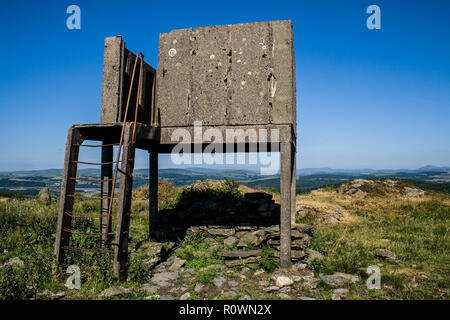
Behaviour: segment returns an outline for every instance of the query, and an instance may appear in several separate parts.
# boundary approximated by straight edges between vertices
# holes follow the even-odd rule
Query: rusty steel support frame
[[[203,120],[205,125],[223,132],[228,128],[240,129],[263,129],[278,128],[281,133],[280,139],[276,141],[280,155],[280,267],[289,268],[291,264],[291,227],[295,222],[296,168],[295,164],[296,140],[295,63],[294,59],[292,25],[291,21],[274,21],[239,25],[217,26],[212,30],[207,27],[202,28],[178,30],[160,36],[159,57],[159,69],[166,72],[159,73],[141,60],[134,124],[127,116],[137,63],[140,53],[135,55],[127,49],[120,36],[105,39],[101,120],[101,124],[72,126],[69,130],[67,141],[55,246],[55,267],[64,263],[64,252],[68,246],[72,222],[74,198],[80,198],[75,192],[76,175],[78,160],[79,148],[84,140],[102,140],[101,182],[101,207],[100,220],[102,249],[96,249],[100,252],[114,252],[113,272],[116,277],[123,278],[127,269],[132,182],[135,147],[149,151],[150,168],[149,177],[149,234],[152,239],[157,232],[155,228],[158,217],[158,153],[171,153],[174,143],[171,138],[173,131],[180,127],[186,129],[193,135],[193,120]],[[272,44],[272,54],[265,54],[266,46],[249,45],[242,55],[251,63],[246,66],[256,69],[252,76],[255,80],[247,82],[245,91],[237,90],[230,101],[229,93],[242,81],[223,81],[222,75],[233,80],[250,73],[238,66],[239,60],[229,58],[237,44],[234,40],[242,39],[251,44],[258,42],[261,38]],[[196,75],[211,64],[213,56],[215,61],[222,61],[223,65],[230,64],[229,68],[216,69],[219,76],[204,81]],[[111,243],[113,222],[111,217],[117,171],[121,172],[115,229],[115,242]],[[151,106],[149,112],[138,118],[137,111],[141,96],[140,89],[151,94],[143,95],[143,106]],[[176,56],[167,55],[175,39],[180,47]],[[113,159],[113,145],[123,146],[123,155],[119,151],[117,161]],[[214,108],[204,105],[213,91]],[[186,72],[180,72],[178,60],[182,61]],[[111,135],[118,137],[121,128],[120,143],[111,139]],[[219,50],[224,45],[223,49],[211,55],[211,47]],[[198,48],[198,53],[194,56],[188,53]],[[217,41],[217,45],[209,46],[203,44]],[[199,97],[198,102],[192,103],[192,96]],[[197,33],[194,41],[190,41],[193,32]],[[149,77],[140,75],[143,69]],[[132,60],[136,61],[131,73]],[[263,88],[270,92],[264,95]],[[119,161],[122,166],[118,169]],[[172,91],[177,93],[168,95]]]
[[[53,266],[53,273],[56,273],[58,265],[63,264],[65,258],[63,246],[64,247],[69,245],[70,234],[69,234],[63,230],[71,227],[72,220],[72,216],[64,213],[67,212],[72,212],[74,199],[66,195],[74,193],[76,181],[69,178],[76,176],[77,168],[77,162],[71,162],[72,159],[78,159],[79,147],[78,145],[82,143],[80,132],[72,126],[68,129],[68,134],[66,144],[64,168],[62,176],[61,189],[57,225],[55,246],[54,248],[55,262]]]
[[[122,166],[121,168],[122,174],[120,178],[119,195],[116,222],[116,240],[117,242],[114,247],[114,264],[113,268],[114,276],[120,279],[124,277],[126,273],[128,258],[128,251],[129,229],[131,210],[131,198],[133,179],[132,175],[134,167],[134,161],[127,161],[127,159],[134,159],[135,153],[135,149],[132,142],[133,140],[133,126],[131,122],[126,124],[123,140]]]
[[[234,126],[208,126],[202,127],[205,131],[212,128],[219,130],[225,136],[226,130],[231,128],[245,132],[248,128],[257,129],[278,130],[280,135],[278,140],[272,141],[270,136],[266,141],[259,141],[256,143],[266,142],[268,147],[274,143],[278,145],[278,150],[259,150],[257,145],[258,152],[273,151],[279,151],[280,153],[280,223],[280,266],[283,268],[290,268],[291,264],[291,228],[295,223],[296,193],[296,129],[290,124],[283,124],[279,125]],[[186,127],[161,127],[159,142],[155,154],[160,153],[170,153],[174,145],[171,137],[174,131],[182,128],[188,131],[192,137],[194,133],[194,127],[190,126]],[[157,215],[157,166],[152,166],[152,158],[151,157],[150,176],[150,230],[155,232],[153,221]],[[203,147],[198,149],[191,145],[193,152],[203,152]],[[152,210],[151,200],[154,196],[155,206]],[[249,151],[249,146],[246,142],[246,152]],[[203,141],[205,145],[214,141]],[[226,152],[227,148],[224,146],[222,151]],[[155,186],[153,189],[152,184]]]
[[[111,241],[111,237],[107,233],[111,232],[111,215],[108,214],[111,199],[112,187],[113,165],[113,145],[107,145],[104,143],[102,147],[102,163],[106,163],[101,166],[101,196],[102,198],[100,207],[101,209],[100,229],[103,234],[102,237],[102,247],[107,247]]]
[[[113,198],[108,194],[112,193],[112,160],[114,143],[109,143],[113,136],[117,138],[122,127],[123,123],[109,124],[75,125],[71,126],[68,131],[66,146],[64,171],[62,176],[60,202],[58,214],[56,239],[54,250],[55,259],[52,272],[56,274],[59,266],[65,266],[65,251],[70,250],[83,252],[88,251],[102,253],[114,253],[113,272],[116,277],[123,279],[126,274],[126,270],[128,258],[128,237],[131,206],[132,176],[134,167],[135,147],[141,148],[148,151],[157,135],[155,128],[140,124],[134,128],[133,122],[127,122],[124,127],[123,146],[123,152],[120,161],[122,163],[119,187],[118,207],[116,217],[116,232],[111,231],[111,221],[109,225],[109,231],[106,227],[106,219],[111,220],[112,215],[108,214],[109,202]],[[85,233],[72,230],[72,217],[87,217],[82,214],[74,214],[73,210],[74,200],[79,197],[75,193],[75,183],[81,178],[76,178],[78,164],[83,162],[78,161],[79,151],[81,146],[102,147],[102,162],[96,164],[101,165],[101,180],[87,180],[100,183],[102,189],[101,196],[94,198],[100,200],[102,210],[99,216],[101,229],[101,233]],[[103,249],[95,249],[73,248],[69,246],[70,234],[79,234],[89,236],[100,236]],[[102,140],[102,136],[108,138],[99,145],[82,144],[87,140]],[[133,130],[136,130],[135,145],[133,143]],[[111,242],[114,236],[116,241]],[[114,250],[109,248],[114,245]]]
[[[173,142],[170,138],[171,134],[178,127],[164,128],[157,128],[139,125],[137,128],[136,145],[133,145],[133,123],[129,122],[124,126],[123,151],[120,161],[122,164],[121,171],[114,246],[114,259],[113,272],[116,277],[123,279],[126,273],[128,258],[128,242],[131,206],[132,176],[134,165],[135,147],[149,151],[150,166],[149,189],[149,229],[151,238],[155,235],[155,226],[157,219],[158,153],[169,153],[173,147]],[[78,161],[74,160],[78,158],[79,149],[84,140],[96,140],[104,128],[115,127],[116,133],[105,134],[106,136],[117,135],[122,123],[106,125],[79,125],[73,126],[69,129],[66,148],[65,165],[63,176],[55,246],[56,267],[64,262],[64,248],[68,247],[72,215],[66,214],[72,212],[76,179],[73,179],[76,175]],[[274,125],[270,129],[278,129],[280,133],[280,139],[276,141],[262,141],[270,144],[277,143],[280,154],[280,245],[280,267],[289,268],[291,264],[291,227],[295,222],[295,187],[296,181],[295,166],[296,144],[295,132],[290,125]],[[106,249],[111,242],[111,236],[115,233],[104,228],[106,220],[112,217],[108,214],[104,214],[111,203],[106,203],[113,197],[108,197],[108,193],[112,192],[111,181],[111,161],[113,144],[105,140],[102,145],[102,163],[102,195],[99,199],[102,207],[101,219],[102,223],[101,235],[105,253],[111,251]],[[93,136],[84,131],[93,128],[100,130]],[[189,132],[194,129],[186,127]],[[246,126],[238,128],[245,130]],[[219,129],[226,130],[226,126]],[[202,147],[199,152],[204,152]]]
[[[295,161],[295,144],[290,140],[281,143],[280,154],[280,236],[280,266],[283,268],[289,268],[291,265],[291,228],[292,222],[295,223],[295,194],[296,184]]]
[[[150,164],[149,171],[149,234],[150,238],[155,238],[155,226],[157,222],[158,216],[158,152],[152,149],[149,153],[149,160]]]

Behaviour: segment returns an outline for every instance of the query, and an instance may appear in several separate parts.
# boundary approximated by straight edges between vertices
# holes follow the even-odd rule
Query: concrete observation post
[[[156,75],[156,99],[157,125],[160,131],[159,143],[150,154],[150,221],[157,219],[157,153],[169,153],[176,144],[172,139],[173,132],[180,128],[187,129],[194,138],[194,122],[202,121],[203,131],[213,128],[220,131],[225,139],[227,129],[233,129],[239,133],[233,142],[228,141],[223,143],[224,152],[244,146],[246,151],[260,151],[260,142],[268,142],[267,151],[280,151],[280,192],[281,196],[280,239],[280,266],[286,268],[291,265],[291,223],[295,223],[295,201],[296,179],[295,166],[296,144],[296,102],[295,69],[292,23],[288,20],[280,21],[249,23],[176,30],[160,35],[158,69]],[[269,132],[267,139],[261,138],[258,133],[256,143],[248,133],[252,130]],[[203,152],[205,145],[214,141],[203,141],[202,147],[192,144],[194,152]],[[271,130],[278,130],[279,136],[273,139],[270,135]],[[150,227],[151,235],[158,231]],[[231,143],[234,148],[227,149]]]

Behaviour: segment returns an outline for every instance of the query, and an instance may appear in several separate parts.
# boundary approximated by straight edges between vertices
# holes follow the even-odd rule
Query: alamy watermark
[[[70,275],[66,281],[65,286],[69,289],[75,289],[79,290],[81,287],[81,271],[78,265],[71,265],[67,267],[66,273]]]
[[[367,267],[366,272],[369,276],[369,277],[366,282],[366,284],[368,289],[375,289],[380,290],[381,288],[381,272],[379,267],[375,265],[370,265],[372,266]]]
[[[203,132],[202,121],[194,121],[193,136],[189,130],[184,128],[175,129],[172,133],[170,141],[177,142],[171,153],[171,159],[173,164],[180,165],[199,165],[203,164],[210,165],[225,165],[241,164],[260,165],[260,170],[261,174],[266,175],[276,174],[278,171],[278,157],[280,138],[278,129],[272,127],[270,130],[261,128],[257,129],[251,128],[246,129],[238,128],[227,128],[223,130],[216,128],[208,128]],[[248,145],[248,161],[246,164],[245,146]],[[206,148],[202,148],[206,143]],[[268,148],[270,143],[270,153]],[[191,153],[194,153],[192,158]]]
[[[366,25],[369,30],[377,29],[381,29],[381,10],[379,6],[375,5],[371,5],[367,8],[366,13],[368,14],[372,14],[367,18]]]
[[[81,10],[79,6],[75,5],[71,5],[67,7],[66,12],[66,13],[71,15],[67,17],[66,21],[66,25],[69,30],[72,30],[77,29],[77,30],[81,29]]]

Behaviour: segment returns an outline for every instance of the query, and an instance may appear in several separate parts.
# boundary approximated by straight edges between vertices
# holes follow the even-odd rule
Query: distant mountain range
[[[362,174],[375,174],[398,173],[403,172],[408,173],[431,172],[446,172],[450,171],[450,167],[448,166],[441,167],[429,165],[414,169],[385,169],[377,170],[368,168],[358,169],[343,169],[321,168],[306,168],[297,170],[297,175],[304,175],[324,173],[339,173]]]
[[[357,169],[335,169],[326,167],[322,168],[303,168],[297,170],[297,175],[326,174],[381,174],[404,173],[437,172],[450,172],[450,166],[439,167],[439,166],[426,165],[416,169],[379,169],[379,170],[367,168]],[[258,170],[246,170],[240,169],[236,170],[230,169],[220,169],[196,167],[192,167],[188,168],[169,168],[159,169],[159,175],[172,174],[178,174],[194,176],[197,175],[202,175],[227,176],[225,175],[244,177],[250,177],[261,176]],[[0,171],[0,177],[13,177],[17,178],[24,177],[52,177],[61,176],[62,172],[62,169],[43,169],[41,170],[17,171]],[[99,173],[99,169],[79,169],[78,172],[83,175],[94,175]],[[149,168],[143,169],[135,169],[133,173],[141,175],[148,175]]]
[[[297,174],[297,192],[303,192],[322,187],[328,184],[338,185],[347,181],[360,178],[389,178],[420,182],[420,187],[443,191],[450,190],[450,167],[425,166],[417,169],[390,169],[384,170],[362,169],[346,169],[314,168],[298,169]],[[169,181],[178,186],[188,185],[201,180],[215,180],[232,179],[252,188],[279,190],[279,175],[265,176],[254,170],[236,170],[193,167],[191,168],[170,168],[160,169],[158,173],[160,179]],[[56,193],[60,193],[62,169],[47,169],[45,170],[0,172],[0,192],[21,193],[27,195],[36,195],[42,187],[49,187]],[[133,188],[148,184],[149,168],[145,169],[135,169],[133,176]],[[78,181],[77,186],[77,191],[89,193],[99,193],[99,183]],[[100,169],[78,169],[78,177],[98,179],[100,175]]]

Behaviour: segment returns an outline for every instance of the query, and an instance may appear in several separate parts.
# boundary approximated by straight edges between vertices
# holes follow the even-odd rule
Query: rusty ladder
[[[136,55],[131,80],[121,131],[119,142],[96,144],[83,144],[84,139],[73,126],[69,131],[66,147],[66,160],[62,180],[60,204],[55,245],[55,264],[53,270],[55,275],[60,267],[68,266],[66,253],[70,251],[81,252],[90,252],[102,254],[114,254],[113,274],[119,279],[126,269],[126,264],[128,252],[128,231],[129,217],[125,216],[129,210],[124,210],[126,206],[125,201],[131,201],[130,197],[122,193],[131,195],[132,183],[132,174],[134,163],[134,147],[139,100],[141,96],[143,71],[143,54],[140,52]],[[112,159],[115,145],[118,149],[116,161],[88,162],[78,160],[79,148],[84,147],[92,148],[101,147],[103,156],[103,151],[108,148]],[[104,178],[102,173],[102,179],[89,179],[76,176],[78,164],[90,165],[103,167],[115,165],[112,177]],[[96,200],[101,200],[101,210],[100,215],[92,215],[88,213],[73,212],[75,199]],[[75,186],[77,181],[98,183],[102,185],[100,197],[89,197],[77,194]],[[126,122],[127,118],[137,65],[140,60],[140,66],[136,107],[133,123]],[[84,219],[97,219],[100,218],[100,232],[89,232],[89,230],[77,230],[71,220]],[[72,235],[80,236],[88,238],[95,237],[99,238],[99,247],[91,248],[84,248],[70,245]],[[123,176],[120,180],[119,200],[116,217],[116,231],[112,232],[113,208],[116,184],[118,180],[118,172]]]

